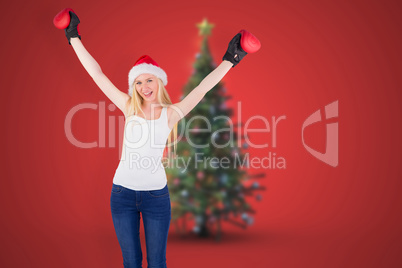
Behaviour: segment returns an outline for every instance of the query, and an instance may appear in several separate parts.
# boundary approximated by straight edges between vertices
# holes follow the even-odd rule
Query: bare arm
[[[100,65],[96,61],[89,53],[84,46],[79,38],[71,38],[71,44],[76,54],[83,66],[94,81],[107,97],[126,115],[126,105],[131,96],[121,91],[115,87],[102,71]]]
[[[179,120],[185,116],[200,102],[207,92],[213,88],[226,74],[232,67],[233,65],[231,62],[224,60],[220,65],[203,79],[200,84],[189,93],[183,100],[178,103],[172,105],[173,110],[170,119],[171,125],[174,126]]]

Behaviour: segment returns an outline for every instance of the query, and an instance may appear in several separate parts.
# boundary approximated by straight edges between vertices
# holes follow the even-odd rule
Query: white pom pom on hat
[[[167,75],[163,69],[159,67],[159,66],[152,58],[147,55],[143,55],[137,60],[132,68],[129,72],[129,88],[128,93],[132,98],[133,90],[133,84],[135,80],[139,75],[147,73],[155,75],[158,78],[160,78],[165,86],[167,85]]]

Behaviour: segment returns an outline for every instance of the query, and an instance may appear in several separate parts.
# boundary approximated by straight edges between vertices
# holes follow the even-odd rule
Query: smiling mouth
[[[153,91],[150,92],[149,92],[146,94],[144,93],[145,96],[148,97],[152,95]]]

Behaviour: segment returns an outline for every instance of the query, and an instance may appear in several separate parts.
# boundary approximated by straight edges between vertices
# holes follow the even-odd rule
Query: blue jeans
[[[168,233],[171,217],[171,207],[169,191],[167,185],[163,188],[158,190],[142,191],[135,191],[119,185],[113,184],[111,192],[110,203],[113,222],[118,241],[122,252],[124,268],[142,268],[142,254],[139,231],[140,227],[140,219],[142,214],[145,236],[148,268],[166,268],[166,252]]]

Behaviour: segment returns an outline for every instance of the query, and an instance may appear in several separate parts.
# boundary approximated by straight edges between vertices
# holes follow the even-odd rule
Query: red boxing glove
[[[244,29],[240,31],[241,37],[240,44],[243,50],[248,53],[253,53],[259,50],[261,46],[261,44],[259,40],[252,34],[246,30],[245,31]]]
[[[71,38],[73,38],[78,37],[81,41],[81,36],[78,28],[80,21],[78,17],[75,13],[71,8],[65,8],[54,17],[53,22],[56,27],[60,29],[64,29],[65,33],[67,39],[69,44],[71,45],[71,41],[70,43]]]
[[[61,11],[54,17],[53,22],[56,28],[60,29],[64,29],[68,27],[70,23],[70,16],[69,11],[75,12],[70,8],[66,8]]]

